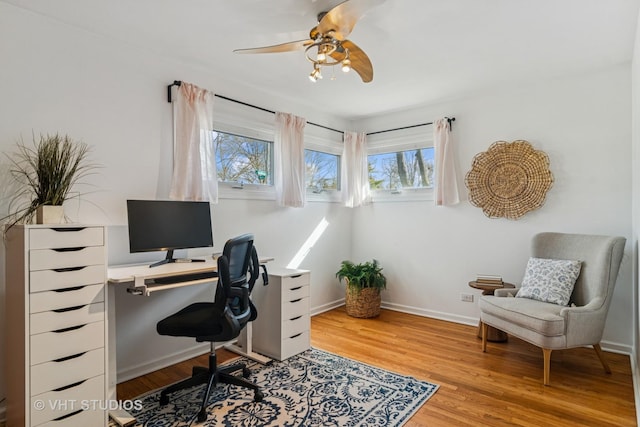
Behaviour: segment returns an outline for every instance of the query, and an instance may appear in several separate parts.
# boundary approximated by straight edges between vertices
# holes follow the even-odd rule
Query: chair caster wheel
[[[257,402],[261,402],[264,398],[264,394],[260,391],[256,390],[254,394],[254,401]]]
[[[245,366],[242,370],[242,376],[245,378],[249,378],[251,374],[251,371],[247,368]]]
[[[207,414],[205,409],[203,409],[198,413],[197,417],[197,421],[201,423],[206,421],[207,419]]]
[[[162,406],[167,405],[169,402],[169,397],[166,395],[161,394],[160,397],[159,404]]]

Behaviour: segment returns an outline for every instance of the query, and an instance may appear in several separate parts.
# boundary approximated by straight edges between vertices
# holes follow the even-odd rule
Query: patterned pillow
[[[520,290],[517,292],[516,297],[529,298],[545,302],[553,303],[565,306],[568,305],[574,286],[576,280],[580,274],[581,266],[581,261],[534,258],[530,258],[528,262]]]

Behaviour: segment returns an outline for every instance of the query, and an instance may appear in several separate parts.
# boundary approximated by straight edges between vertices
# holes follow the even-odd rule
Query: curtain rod
[[[276,114],[276,112],[268,109],[251,104],[241,101],[237,100],[218,94],[214,94],[215,97],[236,103],[256,109],[269,113]],[[167,91],[168,97],[168,102],[170,103],[172,102],[171,89],[174,86],[180,86],[182,82],[177,80],[175,80],[172,84],[168,85]],[[308,121],[308,124],[342,134],[344,134],[344,131],[338,130],[333,128],[318,124]]]
[[[433,122],[426,122],[428,123],[424,123],[413,125],[407,126],[384,130],[367,133],[367,136],[383,133],[401,130],[424,126],[433,125]],[[452,131],[452,122],[456,120],[455,117],[449,118],[450,117],[445,117],[445,118],[449,123],[450,128]]]
[[[236,103],[270,113],[275,114],[276,112],[271,110],[241,101],[230,98],[222,95],[214,94],[215,97]],[[383,133],[401,130],[430,125],[434,124],[432,122],[418,124],[373,132],[365,134],[368,136]],[[168,102],[172,103],[172,97],[171,88],[174,86],[180,86],[182,82],[174,79],[174,82],[167,87]],[[344,131],[342,131],[329,127],[311,122],[307,122],[308,124],[339,133],[344,135]],[[455,117],[449,118],[450,117],[445,117],[449,123],[450,128],[452,131],[452,122],[456,120]]]

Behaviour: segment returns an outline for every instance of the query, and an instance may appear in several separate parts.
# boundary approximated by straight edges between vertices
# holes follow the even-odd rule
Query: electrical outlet
[[[461,301],[468,302],[473,302],[474,300],[474,295],[472,294],[468,294],[462,293],[460,296]]]

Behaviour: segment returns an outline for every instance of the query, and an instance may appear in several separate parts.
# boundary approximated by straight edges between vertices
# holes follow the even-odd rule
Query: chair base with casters
[[[192,367],[192,376],[168,387],[161,391],[159,404],[163,406],[168,404],[170,400],[169,395],[177,391],[201,385],[206,383],[206,388],[201,407],[197,417],[198,422],[204,422],[207,418],[206,409],[211,391],[218,383],[240,386],[254,390],[254,402],[260,402],[265,397],[257,385],[245,379],[249,377],[251,373],[245,364],[239,363],[223,367],[218,367],[214,344],[212,342],[210,354],[208,358],[209,362],[209,367],[199,366]],[[232,374],[241,371],[242,377]]]

